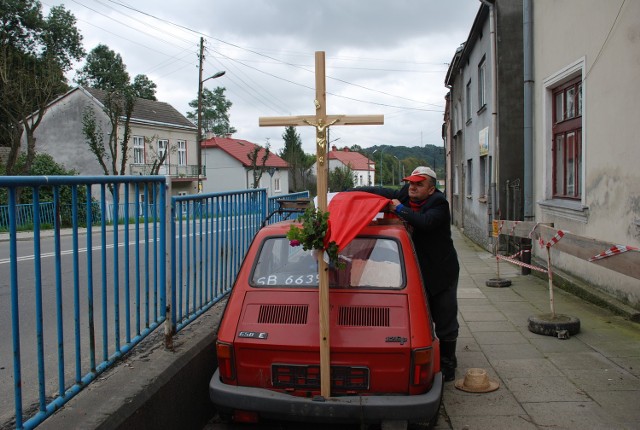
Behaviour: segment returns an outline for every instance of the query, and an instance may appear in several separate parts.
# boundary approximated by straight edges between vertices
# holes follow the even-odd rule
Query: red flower
[[[295,246],[300,246],[301,244],[302,243],[298,240],[295,239],[290,241],[290,246],[294,247]]]

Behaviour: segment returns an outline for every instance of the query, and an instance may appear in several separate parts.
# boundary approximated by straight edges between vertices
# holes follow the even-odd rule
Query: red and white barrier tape
[[[545,243],[543,239],[541,238],[540,237],[538,241],[541,248],[545,248],[543,247],[549,248],[558,243],[560,239],[562,239],[566,233],[562,230],[558,230],[556,234],[550,241]]]
[[[524,267],[544,273],[549,273],[546,269],[536,266],[525,263],[519,260],[517,260],[511,257],[507,257],[500,255],[496,255],[496,259],[501,259],[517,265],[523,267]],[[520,252],[516,254],[513,255],[517,256]]]
[[[615,245],[609,249],[602,252],[588,259],[588,261],[591,262],[605,258],[623,253],[629,251],[640,251],[640,249],[636,247],[631,246],[619,245]]]

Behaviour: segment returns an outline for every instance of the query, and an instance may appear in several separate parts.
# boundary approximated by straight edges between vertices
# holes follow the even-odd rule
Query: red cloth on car
[[[327,234],[328,238],[325,244],[335,241],[340,251],[342,251],[360,231],[372,221],[375,217],[390,201],[388,198],[365,192],[358,191],[337,193],[330,201],[327,209],[329,213],[329,226]]]

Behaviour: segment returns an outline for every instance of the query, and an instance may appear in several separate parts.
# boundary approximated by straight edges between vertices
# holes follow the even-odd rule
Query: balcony
[[[175,178],[189,178],[198,179],[198,165],[193,165],[162,164],[158,171],[158,175],[163,175]],[[153,164],[129,164],[129,175],[151,175],[151,171],[153,167]]]

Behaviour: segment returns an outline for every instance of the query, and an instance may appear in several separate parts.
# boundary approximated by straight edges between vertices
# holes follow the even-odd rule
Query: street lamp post
[[[399,169],[398,167],[399,181],[399,186],[402,181],[402,177],[403,177],[401,169],[401,162],[397,156],[393,155],[394,159],[395,157],[397,161],[398,159],[398,163]]]
[[[383,147],[380,151],[380,185],[382,188],[383,184],[382,172],[383,166],[383,153],[384,149]]]
[[[380,184],[381,188],[383,186],[382,175],[382,157],[384,149],[385,148],[381,148],[380,151]],[[379,151],[377,149],[373,151],[372,155]]]
[[[202,193],[202,179],[203,175],[202,166],[202,149],[201,145],[203,140],[202,133],[202,99],[203,85],[207,80],[219,78],[225,74],[225,71],[220,71],[209,77],[203,80],[202,77],[202,69],[200,66],[199,77],[198,97],[197,118],[197,154],[198,176],[198,193]]]

